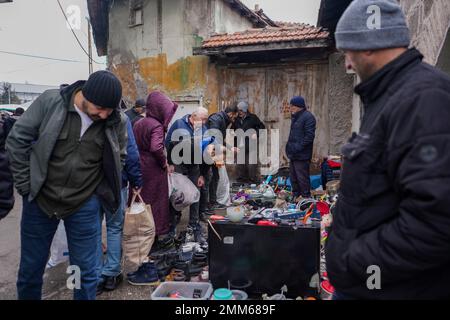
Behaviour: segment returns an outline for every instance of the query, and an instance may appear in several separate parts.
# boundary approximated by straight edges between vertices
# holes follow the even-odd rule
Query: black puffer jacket
[[[450,79],[447,75],[422,62],[423,57],[416,49],[410,49],[355,89],[364,102],[365,112],[360,135],[354,135],[348,144],[343,148],[344,162],[339,200],[336,207],[333,227],[326,250],[328,274],[332,283],[341,295],[361,299],[429,299],[450,298]],[[379,267],[381,290],[369,290],[366,282],[372,283],[374,272],[367,269],[372,266]]]
[[[14,203],[13,188],[13,180],[12,175],[9,169],[9,165],[7,155],[4,147],[5,145],[5,134],[3,128],[3,120],[0,119],[0,220],[4,218],[10,212],[13,207]]]

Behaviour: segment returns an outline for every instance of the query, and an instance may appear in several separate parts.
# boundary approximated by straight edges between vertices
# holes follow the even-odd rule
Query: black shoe
[[[178,269],[183,271],[185,276],[186,276],[186,281],[188,281],[189,282],[191,277],[190,276],[190,269],[189,262],[183,261],[176,261],[173,268]]]
[[[226,209],[228,207],[222,204],[218,203],[216,204],[211,208],[214,210]]]
[[[192,265],[194,265],[202,268],[208,265],[208,259],[207,254],[201,253],[195,253],[193,258],[192,261]]]
[[[105,282],[103,281],[101,281],[97,286],[96,292],[96,296],[99,296],[104,293],[104,286]]]
[[[123,280],[123,275],[121,274],[117,275],[119,276],[111,277],[106,277],[104,284],[104,290],[107,291],[113,291],[117,289],[120,284]]]
[[[160,252],[167,251],[174,248],[175,247],[175,243],[174,238],[170,237],[167,238],[163,240],[160,240],[156,241],[152,247],[150,254],[151,255],[155,253]]]

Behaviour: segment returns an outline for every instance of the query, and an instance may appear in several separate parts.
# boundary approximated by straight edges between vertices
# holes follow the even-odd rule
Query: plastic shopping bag
[[[217,202],[220,204],[228,206],[231,204],[230,189],[230,183],[226,168],[225,166],[221,166],[218,170],[219,174],[219,179],[217,191],[216,196],[217,194]]]
[[[60,221],[56,232],[53,239],[50,251],[50,258],[47,264],[46,268],[51,268],[56,266],[69,260],[69,255],[67,239],[66,233],[63,221]]]
[[[168,176],[169,186],[169,194],[171,203],[175,210],[182,211],[186,208],[200,200],[200,192],[198,188],[194,185],[188,177],[178,173],[173,173]]]

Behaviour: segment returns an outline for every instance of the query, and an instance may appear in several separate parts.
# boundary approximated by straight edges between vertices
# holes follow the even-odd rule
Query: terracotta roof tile
[[[310,26],[310,25],[295,23],[292,27],[288,26],[278,27],[270,27],[246,30],[242,32],[238,32],[231,34],[222,34],[214,35],[203,42],[202,48],[211,48],[235,46],[241,46],[257,44],[274,43],[291,41],[314,40],[329,39],[329,32],[319,27]]]

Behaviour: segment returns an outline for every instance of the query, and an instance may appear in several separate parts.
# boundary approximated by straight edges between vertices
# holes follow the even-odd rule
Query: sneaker
[[[138,272],[132,277],[128,278],[128,282],[132,285],[139,286],[154,286],[159,285],[160,281],[158,274],[158,270],[153,262],[147,262],[149,263],[144,263],[142,269],[139,270],[142,272]]]
[[[193,228],[189,226],[187,228],[185,239],[185,243],[193,242],[197,242],[195,240],[195,237],[194,228]]]
[[[123,280],[123,275],[121,274],[117,275],[119,276],[111,277],[106,277],[105,279],[104,286],[104,290],[107,291],[113,291],[117,289],[120,284]]]
[[[140,265],[142,266],[139,266],[138,270],[137,270],[133,272],[127,273],[127,278],[130,278],[135,276],[136,274],[141,273],[143,268],[144,268],[144,264]]]
[[[202,231],[200,226],[198,226],[194,231],[194,242],[198,242],[201,246],[202,245],[208,242],[207,241]]]

